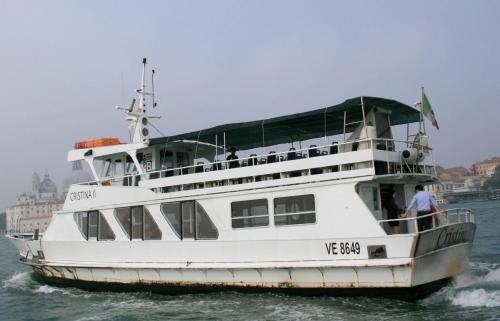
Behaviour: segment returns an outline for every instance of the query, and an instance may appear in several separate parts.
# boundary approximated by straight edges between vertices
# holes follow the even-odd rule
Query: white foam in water
[[[27,287],[30,280],[30,272],[16,272],[11,278],[4,281],[4,283],[3,287],[6,288],[25,288]]]
[[[64,292],[59,289],[51,287],[47,285],[42,285],[44,286],[41,286],[33,292],[37,293],[48,294],[58,291]]]
[[[500,291],[493,291],[489,292],[484,289],[476,289],[474,290],[467,290],[459,292],[455,296],[452,300],[452,304],[464,307],[496,307],[500,306]]]
[[[485,281],[494,282],[500,282],[500,268],[499,268],[492,270],[486,275],[484,279]]]

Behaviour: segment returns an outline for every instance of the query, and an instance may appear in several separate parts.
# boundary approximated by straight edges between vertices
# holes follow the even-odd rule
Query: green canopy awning
[[[191,140],[214,144],[216,135],[218,139],[218,145],[222,145],[224,132],[226,137],[226,146],[235,147],[240,150],[250,149],[260,147],[305,140],[344,133],[344,113],[346,113],[346,123],[353,123],[363,121],[363,115],[361,105],[361,97],[349,99],[342,103],[337,105],[305,112],[255,121],[227,124],[192,132],[164,137],[150,139],[150,145],[159,145],[174,141]],[[391,112],[390,119],[391,125],[397,125],[418,122],[420,118],[420,112],[414,108],[394,100],[374,97],[363,97],[365,116],[374,108],[381,108]],[[346,132],[353,132],[358,124],[352,124],[346,127]]]

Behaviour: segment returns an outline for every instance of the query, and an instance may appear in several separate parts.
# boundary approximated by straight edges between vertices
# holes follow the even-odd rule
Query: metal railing
[[[454,209],[449,209],[443,210],[428,214],[420,216],[416,216],[394,219],[378,220],[379,224],[384,228],[385,223],[394,222],[399,222],[401,227],[402,223],[406,223],[407,232],[402,234],[420,233],[424,231],[419,231],[418,225],[419,221],[422,221],[426,218],[431,217],[432,223],[431,228],[425,229],[425,231],[436,229],[441,227],[458,223],[474,223],[474,216],[473,212],[469,209],[463,208],[456,208]]]
[[[379,138],[375,139],[368,138],[339,143],[317,146],[312,144],[310,147],[297,150],[293,148],[287,151],[280,152],[270,151],[269,153],[260,155],[252,154],[250,156],[233,160],[216,160],[210,163],[199,163],[195,165],[189,165],[173,168],[165,168],[158,170],[146,172],[142,175],[136,171],[125,175],[110,177],[103,177],[96,181],[92,181],[81,183],[79,185],[95,185],[99,183],[103,185],[117,185],[126,186],[137,185],[138,180],[152,179],[201,173],[211,171],[215,171],[268,164],[331,155],[372,149],[383,150],[393,152],[401,152],[403,149],[399,147],[413,146],[417,146],[411,142],[391,139],[383,139]],[[413,165],[404,164],[400,156],[396,162],[387,155],[386,163],[387,171],[383,174],[410,173],[415,173],[436,174],[429,170],[435,166],[424,165]],[[338,171],[342,171],[342,164],[338,164]],[[421,147],[428,151],[432,150],[427,147]],[[370,167],[374,167],[373,163]]]

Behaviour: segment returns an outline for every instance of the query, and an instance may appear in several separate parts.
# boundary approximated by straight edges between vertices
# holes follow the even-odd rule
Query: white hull
[[[274,290],[317,295],[326,293],[335,294],[355,293],[396,296],[403,298],[417,299],[437,290],[448,281],[467,267],[471,243],[464,243],[446,248],[409,260],[391,265],[383,265],[385,260],[372,261],[369,266],[360,264],[359,266],[332,266],[272,268],[208,268],[148,268],[90,267],[33,265],[34,271],[49,281],[66,284],[101,289],[115,288],[120,289],[144,289],[161,292],[183,292],[243,289],[250,291]]]

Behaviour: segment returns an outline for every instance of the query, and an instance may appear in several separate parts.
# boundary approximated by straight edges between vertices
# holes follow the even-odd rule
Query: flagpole
[[[421,113],[421,123],[423,127],[423,131],[424,135],[426,135],[426,131],[425,124],[423,117],[423,107],[424,95],[425,95],[424,91],[424,87],[422,85],[421,90],[422,90],[421,101],[420,107]]]

